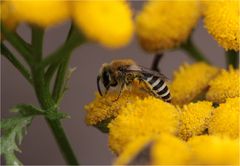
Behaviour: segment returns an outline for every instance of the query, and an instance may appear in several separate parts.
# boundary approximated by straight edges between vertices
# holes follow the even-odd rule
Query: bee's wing
[[[159,72],[140,66],[136,65],[132,65],[127,68],[127,72],[138,72],[144,75],[146,75],[150,74],[154,76],[157,76],[162,79],[166,81],[169,80],[165,75]]]

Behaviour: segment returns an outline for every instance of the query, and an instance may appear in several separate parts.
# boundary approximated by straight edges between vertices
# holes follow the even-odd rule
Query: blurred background
[[[103,63],[109,62],[114,59],[129,58],[133,59],[139,64],[146,67],[150,67],[153,59],[153,55],[145,53],[140,47],[135,36],[131,43],[126,47],[115,50],[109,50],[97,44],[91,43],[86,43],[74,50],[71,61],[70,67],[77,67],[70,80],[69,84],[69,88],[62,102],[61,111],[67,112],[72,118],[63,120],[65,131],[80,162],[85,165],[92,164],[111,164],[114,159],[114,154],[108,149],[108,136],[95,128],[85,124],[85,113],[84,106],[90,102],[95,98],[96,86],[96,79],[99,69]],[[52,134],[45,121],[42,117],[38,117],[33,120],[32,125],[28,128],[28,132],[20,148],[23,152],[18,155],[21,161],[26,165],[42,165],[65,164]],[[1,117],[4,118],[10,116],[9,109],[17,104],[26,103],[37,105],[37,100],[31,87],[28,83],[18,72],[5,58],[1,58]],[[201,20],[193,33],[193,40],[196,45],[213,64],[219,67],[225,67],[225,61],[224,52],[207,32],[204,28]],[[44,39],[44,55],[51,53],[64,42],[70,26],[68,21],[63,24],[47,29]],[[173,71],[177,69],[182,63],[187,62],[191,63],[193,61],[182,51],[166,52],[159,66],[163,74],[172,79]],[[18,27],[17,32],[27,41],[31,40],[30,29],[23,24]],[[130,4],[135,11],[141,9],[143,2],[134,1]]]

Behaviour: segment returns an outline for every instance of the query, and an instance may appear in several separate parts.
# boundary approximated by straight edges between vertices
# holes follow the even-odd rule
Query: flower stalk
[[[226,51],[226,56],[227,66],[228,68],[230,64],[231,65],[235,68],[237,68],[235,69],[239,68],[239,52],[238,52],[231,50],[230,51]]]
[[[190,37],[189,38],[186,42],[181,45],[181,49],[188,53],[189,56],[193,59],[197,61],[202,61],[207,63],[210,64],[209,60],[203,56],[203,55],[197,47],[195,46]]]
[[[151,68],[153,70],[160,72],[160,70],[158,66],[163,56],[163,53],[157,53],[154,57],[153,62]]]

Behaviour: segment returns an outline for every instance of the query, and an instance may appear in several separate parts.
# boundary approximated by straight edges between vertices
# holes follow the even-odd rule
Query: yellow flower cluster
[[[211,134],[223,136],[228,136],[232,138],[238,138],[240,133],[239,127],[240,111],[240,97],[236,98],[231,98],[227,99],[226,103],[220,104],[220,106],[215,109],[217,110],[215,110],[211,121],[209,125],[209,134]]]
[[[190,102],[196,98],[207,88],[208,84],[209,81],[218,73],[218,69],[205,63],[201,62],[190,65],[189,64],[185,64],[178,69],[174,74],[173,82],[170,86],[171,93],[172,95],[172,103],[180,106],[186,104]]]
[[[240,26],[239,20],[240,16],[240,1],[238,0],[221,0],[217,1],[212,1],[204,2],[203,8],[204,16],[204,22],[205,26],[208,31],[217,41],[221,46],[227,50],[233,50],[237,51],[239,50],[240,36],[240,30],[239,32]]]
[[[142,47],[147,51],[151,52],[155,52],[176,47],[187,39],[196,24],[199,17],[199,9],[198,2],[194,0],[190,1],[175,0],[171,1],[156,1],[152,0],[152,1],[147,2],[144,6],[143,10],[137,15],[136,22],[136,30],[138,38]]]
[[[124,150],[115,161],[115,165],[128,165],[134,162],[137,157],[142,157],[140,161],[139,159],[137,165],[142,165],[148,163],[148,165],[190,165],[209,164],[213,165],[220,164],[220,165],[227,164],[239,164],[238,154],[239,156],[239,140],[234,140],[227,138],[222,138],[214,136],[196,136],[192,138],[187,142],[181,140],[171,135],[166,134],[162,134],[155,137],[140,137],[128,144]],[[148,150],[145,148],[148,147]]]
[[[229,69],[229,71],[223,70],[221,72],[216,68],[201,62],[191,65],[187,64],[181,67],[175,74],[174,80],[170,87],[173,103],[167,103],[140,90],[137,84],[133,86],[134,91],[124,90],[122,95],[116,103],[111,102],[116,98],[113,92],[108,95],[102,97],[98,96],[95,101],[86,106],[88,112],[87,119],[87,124],[94,125],[110,117],[115,117],[108,125],[109,131],[109,146],[119,157],[114,164],[139,164],[151,164],[155,165],[164,164],[172,164],[176,165],[183,164],[238,164],[237,156],[239,149],[237,146],[239,134],[240,96],[236,95],[239,89],[239,70]],[[192,102],[199,94],[204,92],[210,101],[209,94],[217,94],[212,101],[219,102],[227,101],[214,109],[212,102],[208,101],[203,97],[203,101]]]
[[[162,101],[151,96],[142,100],[138,99],[133,103],[121,108],[121,112],[108,126],[110,130],[109,135],[109,141],[110,147],[114,152],[118,153],[122,152],[126,145],[140,136],[152,136],[157,135],[161,133],[168,133],[175,134],[179,123],[179,116],[178,112],[175,107],[168,103]]]
[[[139,89],[134,88],[132,89],[124,90],[122,93],[120,98],[116,101],[117,96],[118,98],[118,93],[114,91],[108,93],[107,95],[101,96],[97,93],[96,96],[95,100],[85,106],[85,110],[87,111],[86,119],[86,123],[89,125],[96,125],[102,121],[107,119],[110,118],[114,118],[118,115],[121,110],[121,108],[125,106],[129,103],[132,103],[139,99],[143,99],[149,95],[143,91]]]
[[[133,26],[132,15],[131,11],[127,2],[123,0],[116,0],[108,1],[104,0],[96,1],[77,1],[55,0],[34,1],[32,0],[8,0],[1,5],[3,16],[1,19],[5,24],[16,25],[16,22],[26,22],[42,27],[47,27],[61,23],[69,19],[73,19],[74,23],[78,26],[86,37],[93,41],[98,42],[105,46],[113,48],[120,47],[127,44],[130,40],[132,36],[133,30]]]
[[[195,164],[200,165],[198,164],[219,165],[226,165],[224,164],[231,165],[238,165],[239,163],[239,140],[234,140],[227,138],[222,138],[215,136],[197,136],[189,140],[188,144],[191,148],[192,156],[193,156],[190,162],[191,164]]]
[[[188,140],[190,137],[203,134],[203,133],[208,127],[209,122],[214,108],[212,107],[212,103],[206,101],[202,101],[202,102],[195,103],[191,103],[187,105],[183,105],[185,106],[180,110],[180,124],[178,134],[179,137],[185,140]]]
[[[209,83],[210,88],[207,93],[206,95],[206,99],[214,102],[221,103],[226,101],[226,98],[240,97],[240,70],[238,69],[234,70],[231,66],[229,69],[229,70],[222,69],[220,74],[214,79]]]

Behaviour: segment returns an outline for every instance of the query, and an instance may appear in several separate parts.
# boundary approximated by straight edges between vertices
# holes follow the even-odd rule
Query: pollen
[[[184,105],[182,109],[180,109],[180,124],[178,136],[184,140],[188,140],[190,137],[203,134],[206,129],[208,128],[209,122],[211,118],[211,115],[214,109],[211,102],[203,101],[202,101],[195,103],[191,103],[187,105]]]
[[[226,50],[232,50],[239,51],[240,35],[240,30],[239,32],[240,26],[239,20],[240,16],[240,1],[238,0],[223,0],[219,1],[211,1],[204,4],[204,21],[205,27],[208,31],[221,46]]]
[[[172,103],[178,105],[182,106],[183,105],[189,103],[193,100],[200,96],[205,91],[208,86],[209,81],[218,73],[218,69],[214,67],[202,62],[197,62],[199,63],[191,64],[192,65],[186,64],[182,65],[174,74],[174,76],[172,84],[170,85],[170,89],[172,97]]]
[[[206,95],[206,99],[214,102],[221,103],[226,101],[226,98],[229,98],[240,97],[240,70],[238,69],[236,70],[231,67],[230,66],[229,70],[222,69],[220,74],[214,79],[209,83],[210,88]]]
[[[175,0],[171,1],[156,1],[152,0],[147,2],[144,6],[143,10],[137,15],[136,22],[136,32],[140,43],[143,49],[149,52],[156,52],[176,47],[186,40],[191,33],[197,22],[200,14],[198,2],[194,0],[190,1]]]
[[[238,98],[228,98],[226,102],[227,103],[220,104],[220,106],[215,109],[217,110],[215,110],[211,121],[209,125],[209,134],[217,135],[222,136],[228,136],[232,138],[238,138],[239,136],[239,129],[240,109],[240,97],[236,97]]]
[[[85,110],[87,111],[86,119],[86,123],[89,125],[96,125],[104,120],[111,118],[115,118],[119,113],[122,107],[126,106],[128,103],[132,103],[136,101],[136,100],[140,100],[149,95],[137,88],[133,88],[133,89],[124,90],[118,100],[116,100],[119,94],[115,91],[109,92],[107,95],[101,96],[97,93],[96,92],[96,96],[95,100],[85,106]]]
[[[127,106],[122,108],[119,114],[108,126],[110,130],[109,135],[109,143],[110,147],[114,152],[118,154],[123,151],[123,150],[128,143],[134,140],[140,136],[152,136],[157,135],[161,133],[166,133],[175,134],[177,130],[179,123],[179,115],[177,109],[172,105],[154,97],[150,96],[142,100],[138,99],[133,103],[127,104]]]

